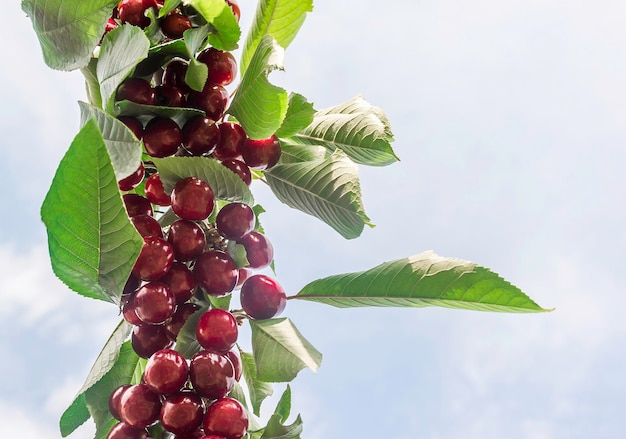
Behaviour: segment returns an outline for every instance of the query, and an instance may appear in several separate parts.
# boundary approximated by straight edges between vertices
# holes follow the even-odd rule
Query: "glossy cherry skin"
[[[163,232],[161,227],[158,221],[154,217],[147,215],[137,215],[130,218],[132,222],[136,229],[142,237],[153,236],[163,238]]]
[[[132,427],[123,422],[120,422],[113,427],[109,432],[106,437],[106,439],[149,439],[147,431],[145,429]]]
[[[198,429],[188,433],[180,434],[175,435],[172,439],[200,439],[205,438],[204,430],[200,428],[198,428]],[[227,438],[211,436],[209,439],[225,439]]]
[[[247,186],[250,186],[252,179],[252,175],[250,170],[248,166],[242,161],[235,159],[231,159],[220,162],[223,165],[238,175]]]
[[[183,304],[178,305],[177,309],[170,321],[166,324],[167,334],[170,340],[175,341],[182,327],[185,323],[189,317],[199,310],[200,310],[200,306],[194,303],[188,302]]]
[[[134,300],[134,293],[133,297],[125,303],[122,308],[122,314],[124,319],[129,323],[134,326],[143,326],[147,324],[141,320],[138,316],[136,312],[136,306]]]
[[[165,323],[171,317],[175,311],[176,305],[176,301],[174,296],[167,285],[161,282],[149,282],[140,287],[137,291],[133,300],[135,305],[135,312],[140,320],[146,324],[157,325]]]
[[[195,431],[201,426],[204,414],[204,408],[202,400],[196,393],[187,391],[188,392],[181,392],[168,396],[163,402],[159,418],[162,425],[167,431],[177,434],[183,434]]]
[[[252,276],[245,281],[241,288],[240,297],[241,305],[245,312],[251,317],[259,320],[272,318],[278,315],[284,310],[287,301],[285,292],[281,285],[273,279],[263,274],[258,274]]]
[[[200,116],[191,119],[185,124],[182,131],[183,135],[183,145],[187,151],[196,156],[205,154],[209,154],[214,151],[220,140],[220,130],[214,120],[207,117]]]
[[[203,422],[205,433],[227,437],[229,439],[240,439],[246,434],[248,427],[248,417],[245,409],[238,401],[232,398],[221,398],[209,406],[205,415]]]
[[[192,28],[192,24],[190,20],[187,16],[177,13],[173,12],[164,17],[160,22],[160,26],[161,30],[165,36],[169,38],[174,39],[182,38],[184,31]]]
[[[126,100],[145,105],[155,105],[156,94],[150,83],[144,79],[140,78],[127,78],[117,89],[115,98],[117,101]]]
[[[144,215],[153,216],[153,209],[148,199],[140,195],[133,193],[129,193],[122,196],[124,204],[126,208],[129,217]]]
[[[193,273],[196,280],[206,293],[212,296],[219,297],[226,295],[232,291],[237,284],[238,274],[238,270],[234,261],[227,253],[220,251],[208,251],[199,256],[193,269]]]
[[[242,363],[241,358],[238,347],[234,347],[226,353],[227,356],[233,365],[235,375],[234,376],[236,381],[239,381],[242,375]]]
[[[174,262],[168,273],[159,280],[167,285],[175,298],[176,303],[180,304],[184,303],[192,297],[196,289],[197,284],[191,271],[185,264],[178,262]]]
[[[159,395],[151,390],[146,384],[133,385],[126,389],[121,396],[119,410],[120,416],[123,422],[135,428],[145,428],[154,423],[158,418],[161,406]]]
[[[145,174],[145,169],[142,162],[140,162],[139,166],[135,172],[124,178],[118,181],[118,186],[121,191],[129,191],[133,189],[142,182]]]
[[[243,147],[242,152],[243,161],[252,169],[263,170],[273,167],[279,160],[281,153],[281,149],[279,141],[277,137],[273,135],[270,138],[257,140],[251,139],[247,139]]]
[[[163,239],[158,237],[149,236],[144,238],[144,243],[141,251],[132,271],[133,275],[142,280],[149,281],[158,280],[168,272],[174,261],[174,254],[171,245]]]
[[[233,82],[237,74],[237,64],[233,55],[229,52],[223,51],[211,47],[204,50],[197,56],[197,60],[207,65],[208,69],[208,76],[207,83],[212,85],[225,86]]]
[[[238,242],[244,246],[246,250],[246,256],[249,262],[249,268],[260,269],[267,267],[271,264],[274,254],[273,247],[270,241],[262,234],[258,232],[252,231],[240,238]]]
[[[214,206],[214,193],[208,184],[199,178],[191,177],[187,177],[177,182],[172,191],[171,196],[171,206],[174,213],[182,219],[195,221],[204,220],[212,213]]]
[[[169,349],[164,349],[156,352],[151,356],[146,365],[143,376],[143,382],[154,392],[163,395],[173,394],[178,392],[182,389],[186,382],[188,377],[188,367],[187,362],[183,356],[175,350]]]
[[[243,203],[231,203],[224,206],[218,213],[216,217],[216,225],[221,234],[228,239],[238,240],[253,230],[256,224],[256,217],[251,207]]]
[[[131,116],[118,116],[118,120],[125,124],[133,133],[137,139],[142,139],[143,135],[143,125],[138,119]]]
[[[240,22],[240,15],[241,17],[240,8],[238,2],[235,0],[226,0],[226,2],[231,8],[238,22],[239,20]]]
[[[182,142],[182,133],[178,125],[172,119],[160,117],[155,117],[144,127],[143,140],[146,151],[150,156],[160,158],[174,155],[177,151]]]
[[[168,241],[172,246],[176,260],[185,262],[193,260],[203,252],[206,242],[206,237],[203,230],[195,222],[186,220],[178,220],[171,224],[168,234]]]
[[[220,119],[223,115],[229,100],[229,95],[227,90],[224,87],[208,84],[200,92],[192,90],[188,95],[187,102],[190,107],[202,110],[206,113],[206,117],[215,120]]]
[[[193,90],[186,84],[185,79],[186,74],[188,67],[188,63],[180,59],[174,59],[168,63],[163,74],[162,81],[163,84],[174,86],[178,88],[184,93],[187,94]]]
[[[156,100],[155,101],[156,105],[162,106],[173,107],[185,107],[186,103],[186,99],[184,94],[180,88],[166,84],[163,84],[155,87]]]
[[[111,394],[108,401],[109,411],[113,417],[118,420],[121,420],[119,412],[121,397],[125,390],[132,386],[129,384],[125,384],[127,385],[122,385],[116,388]]]
[[[224,355],[213,351],[203,350],[193,356],[190,363],[189,374],[193,389],[203,397],[211,399],[216,399],[224,397],[232,388],[234,384],[234,371],[233,366],[229,359]]]
[[[168,333],[164,325],[145,325],[143,326],[134,326],[131,338],[131,343],[133,348],[137,355],[143,358],[148,358],[161,349],[166,349],[171,347],[173,343],[168,336]]]
[[[241,159],[241,152],[247,139],[247,136],[243,128],[240,124],[233,122],[221,122],[219,126],[220,135],[219,142],[211,155],[218,160]]]
[[[150,20],[144,13],[151,7],[157,8],[157,4],[155,0],[121,0],[118,5],[118,17],[121,21],[143,28],[149,27]]]
[[[155,173],[149,177],[146,181],[145,186],[145,190],[146,198],[153,204],[161,206],[169,206],[171,203],[171,199],[170,195],[166,194],[161,180],[159,174]]]
[[[208,311],[201,316],[196,327],[196,337],[199,344],[206,349],[226,353],[235,345],[238,337],[238,328],[237,323],[233,315],[229,312],[225,310],[215,308]]]

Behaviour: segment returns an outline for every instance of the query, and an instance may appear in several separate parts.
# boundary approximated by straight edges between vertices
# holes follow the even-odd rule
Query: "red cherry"
[[[238,22],[239,20],[240,22],[240,16],[241,16],[240,12],[240,8],[238,2],[235,0],[225,0],[226,2],[231,8]]]
[[[272,244],[264,235],[258,232],[253,231],[236,240],[245,247],[246,253],[246,257],[249,263],[249,267],[255,269],[261,269],[269,266],[273,259],[274,253]]]
[[[274,135],[268,138],[257,140],[251,139],[247,139],[242,150],[243,161],[252,169],[263,170],[273,167],[279,160],[281,153],[281,149],[279,141],[277,137]]]
[[[143,135],[143,126],[141,122],[137,118],[130,116],[118,116],[117,119],[124,123],[133,133],[137,139],[142,139]]]
[[[156,94],[150,83],[144,79],[140,78],[128,78],[123,81],[117,89],[115,97],[115,100],[119,101],[124,100],[128,100],[138,104],[149,105],[155,105]]]
[[[134,298],[135,312],[140,320],[145,323],[153,325],[161,324],[168,320],[173,314],[175,310],[176,304],[175,298],[166,284],[159,282],[149,282],[140,287],[135,294]]]
[[[218,213],[216,217],[216,225],[218,230],[228,239],[238,240],[253,230],[256,224],[256,217],[251,207],[243,203],[231,203],[224,206]]]
[[[188,302],[178,306],[176,311],[166,326],[168,336],[170,340],[175,341],[182,327],[190,316],[200,309],[200,306],[194,303]]]
[[[156,352],[151,356],[146,365],[143,376],[143,380],[148,387],[156,393],[163,395],[172,394],[176,393],[182,389],[188,377],[188,367],[186,359],[177,351],[170,349],[164,349]]]
[[[133,193],[129,193],[122,196],[123,200],[125,206],[129,217],[144,215],[153,216],[153,210],[151,205],[148,199],[138,194]]]
[[[120,422],[113,427],[109,432],[106,437],[106,439],[149,439],[148,434],[146,430],[141,428],[135,428],[123,422]]]
[[[232,291],[237,284],[238,272],[236,264],[233,260],[227,253],[220,251],[209,251],[201,254],[196,260],[196,263],[193,269],[193,273],[198,283],[208,295],[219,297],[226,295]]]
[[[163,402],[159,419],[163,427],[168,431],[177,434],[183,434],[195,431],[201,426],[203,420],[204,410],[202,399],[194,392],[187,391],[168,396]]]
[[[111,394],[109,398],[108,404],[109,406],[109,410],[111,414],[115,419],[120,420],[119,408],[122,395],[127,388],[131,387],[130,383],[125,385],[122,385],[116,388]]]
[[[136,171],[123,179],[118,181],[118,186],[121,191],[129,191],[135,188],[143,180],[145,173],[145,169],[142,162],[140,162],[139,166]]]
[[[247,186],[250,186],[252,179],[252,175],[249,167],[242,161],[235,159],[230,159],[221,162],[222,166],[223,165],[238,175]]]
[[[161,30],[165,36],[169,38],[174,39],[182,38],[184,31],[192,28],[192,24],[189,18],[185,15],[174,12],[172,12],[162,19],[160,23]]]
[[[153,204],[161,206],[169,206],[171,203],[171,199],[170,195],[166,194],[164,190],[162,182],[158,173],[155,173],[149,177],[146,181],[145,186],[145,194],[147,199]]]
[[[204,429],[207,434],[221,435],[230,439],[240,439],[246,434],[248,426],[248,417],[245,409],[238,401],[232,398],[221,398],[209,406],[205,415],[203,423]]]
[[[217,120],[222,117],[229,101],[229,95],[227,90],[224,87],[208,84],[200,92],[193,90],[189,93],[187,102],[190,107],[199,109],[204,111],[207,117],[213,120]]]
[[[158,394],[152,391],[149,387],[144,384],[133,385],[124,391],[121,397],[119,409],[120,416],[123,422],[135,428],[146,428],[157,420],[160,410],[161,403]]]
[[[184,126],[182,131],[183,135],[183,147],[193,155],[198,156],[204,154],[208,154],[214,151],[220,139],[220,130],[213,119],[206,117],[200,116],[189,120]]]
[[[163,238],[163,234],[162,229],[158,221],[154,217],[147,215],[138,215],[130,218],[133,224],[139,233],[142,237],[153,236]]]
[[[167,84],[163,84],[155,87],[156,100],[155,101],[156,105],[162,106],[173,107],[185,107],[186,103],[185,95],[181,89],[177,87]]]
[[[185,94],[191,92],[191,88],[186,84],[185,79],[186,74],[188,67],[188,63],[180,59],[174,59],[168,63],[163,74],[162,81],[163,84],[174,86],[180,89]]]
[[[182,133],[176,122],[171,119],[162,117],[156,117],[149,121],[144,129],[143,136],[143,140],[146,151],[150,156],[160,158],[171,156],[175,154],[182,142]]]
[[[174,262],[168,273],[159,280],[167,285],[175,298],[177,304],[183,304],[192,297],[196,289],[197,284],[190,269],[185,264],[178,262]]]
[[[272,318],[278,315],[284,310],[287,301],[284,289],[273,279],[265,275],[259,274],[250,277],[244,283],[241,288],[240,297],[241,305],[245,312],[251,317],[259,320]]]
[[[203,350],[193,356],[190,363],[189,376],[194,390],[203,397],[211,399],[223,398],[232,388],[234,384],[234,371],[233,366],[229,359],[224,355],[213,351]]]
[[[117,6],[118,12],[118,17],[121,21],[143,28],[150,26],[150,19],[145,14],[150,7],[156,8],[157,4],[155,0],[121,0]]]
[[[218,160],[241,159],[241,152],[247,139],[247,136],[242,126],[234,122],[223,122],[219,124],[219,129],[220,133],[219,142],[211,155]]]
[[[163,239],[158,237],[150,236],[144,238],[144,243],[139,256],[133,268],[132,273],[141,280],[150,281],[157,280],[162,277],[168,272],[174,261],[173,249],[169,243]]]
[[[236,343],[238,336],[238,328],[236,320],[232,314],[225,310],[215,308],[208,311],[201,316],[196,327],[196,337],[199,343],[203,348],[224,353],[228,352]]]
[[[178,220],[171,224],[168,234],[168,241],[172,246],[174,253],[175,259],[179,261],[190,261],[196,258],[203,252],[206,242],[206,237],[204,231],[195,222],[186,220]]]
[[[146,325],[142,326],[134,326],[131,338],[131,343],[133,348],[137,355],[143,358],[148,358],[159,350],[171,347],[173,343],[168,337],[168,333],[164,325]]]
[[[208,75],[207,84],[222,86],[228,85],[233,82],[237,74],[237,64],[233,55],[229,52],[219,50],[212,47],[204,50],[197,56],[197,60],[207,65],[208,69]]]
[[[182,219],[191,220],[204,220],[212,213],[214,206],[214,195],[212,190],[208,184],[199,178],[192,177],[188,177],[177,182],[172,191],[171,196],[171,205],[173,212]]]

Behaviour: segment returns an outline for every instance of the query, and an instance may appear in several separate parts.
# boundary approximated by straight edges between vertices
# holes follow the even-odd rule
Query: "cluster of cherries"
[[[216,204],[213,190],[206,181],[195,177],[183,178],[175,184],[170,194],[166,193],[159,175],[148,160],[131,175],[118,182],[129,218],[145,241],[120,301],[125,320],[133,325],[131,345],[140,357],[149,359],[140,384],[119,386],[109,397],[110,413],[119,421],[108,434],[107,439],[149,439],[148,427],[158,423],[176,439],[239,439],[247,433],[248,419],[245,408],[228,394],[242,373],[241,358],[236,344],[241,318],[266,319],[279,315],[285,307],[287,297],[282,287],[271,277],[252,271],[268,267],[273,259],[273,246],[264,235],[256,231],[256,215],[251,207],[243,203]],[[234,172],[249,186],[252,179],[251,169],[266,170],[277,163],[281,152],[276,136],[260,140],[249,139],[241,125],[224,119],[230,97],[225,87],[233,82],[237,74],[237,64],[230,53],[210,47],[197,54],[196,59],[208,67],[208,80],[201,91],[192,90],[185,81],[189,61],[177,58],[171,60],[150,77],[129,77],[116,90],[116,101],[130,101],[140,105],[191,108],[201,110],[181,126],[173,119],[145,114],[117,116],[142,142],[149,157],[198,156],[217,160]],[[122,0],[114,11],[105,31],[124,23],[144,28],[150,25],[147,9],[163,7],[160,0]],[[181,6],[158,21],[165,39],[180,39],[184,31],[195,26],[193,9]],[[199,318],[195,336],[202,349],[187,361],[175,348],[175,342],[186,321],[205,305],[207,310]],[[209,298],[227,296],[239,288],[242,311],[236,317],[228,311],[209,306]],[[155,216],[155,208],[169,207],[177,219],[163,226]],[[248,264],[242,267],[230,255],[232,244],[243,246]],[[230,6],[239,20],[239,8],[235,0],[225,0]],[[144,196],[135,190],[143,182]]]

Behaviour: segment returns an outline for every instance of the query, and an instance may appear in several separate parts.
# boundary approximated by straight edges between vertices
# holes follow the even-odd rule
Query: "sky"
[[[293,382],[293,413],[302,413],[305,439],[337,438],[526,439],[624,438],[626,397],[626,331],[623,256],[625,252],[626,124],[626,4],[618,1],[539,0],[395,1],[391,7],[381,1],[337,2],[318,0],[300,33],[286,52],[285,71],[272,73],[271,81],[306,96],[319,108],[335,105],[358,95],[384,109],[391,122],[400,163],[384,168],[360,168],[365,209],[377,226],[348,242],[320,221],[279,204],[262,184],[253,187],[257,201],[266,208],[262,223],[275,249],[277,280],[293,294],[310,281],[329,275],[361,270],[427,250],[490,267],[553,312],[529,315],[502,314],[442,309],[337,309],[319,304],[290,301],[284,313],[325,357],[317,374],[304,369]],[[80,73],[54,72],[45,66],[32,26],[15,1],[7,5],[0,35],[5,43],[4,68],[0,69],[0,182],[4,188],[5,212],[0,218],[0,289],[1,293],[0,420],[5,437],[58,438],[58,418],[72,400],[118,317],[113,306],[77,296],[53,276],[49,264],[45,231],[38,212],[57,165],[79,128],[78,100],[86,100]],[[241,0],[243,29],[248,28],[256,3]],[[93,427],[87,424],[69,437],[92,438]],[[264,407],[271,412],[275,396]]]

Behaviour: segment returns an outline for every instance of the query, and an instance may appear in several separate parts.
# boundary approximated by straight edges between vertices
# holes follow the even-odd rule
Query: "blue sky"
[[[278,204],[263,186],[255,187],[257,200],[267,208],[262,223],[275,248],[278,279],[287,290],[294,293],[311,280],[331,274],[371,268],[379,263],[431,249],[442,255],[467,259],[495,270],[554,313],[535,315],[509,315],[438,309],[336,309],[309,303],[289,303],[285,313],[325,356],[318,374],[303,371],[293,383],[293,410],[303,415],[306,439],[336,438],[521,439],[623,438],[626,401],[623,255],[626,248],[624,191],[626,186],[626,57],[625,4],[615,1],[508,0],[394,2],[392,8],[375,1],[345,2],[320,1],[285,56],[286,73],[273,73],[271,80],[308,97],[320,109],[360,95],[387,112],[396,136],[395,148],[402,161],[388,168],[361,168],[365,208],[377,226],[355,241],[345,241],[322,223]],[[58,437],[57,418],[70,402],[118,318],[112,306],[77,297],[52,276],[47,256],[45,231],[37,213],[58,162],[78,130],[78,100],[86,99],[80,74],[55,72],[45,67],[31,24],[13,1],[0,28],[6,51],[0,91],[0,181],[5,189],[5,211],[0,220],[0,287],[3,294],[0,369],[0,422],[7,437]],[[242,0],[243,24],[250,21],[255,2]],[[91,438],[90,425],[70,437]]]

